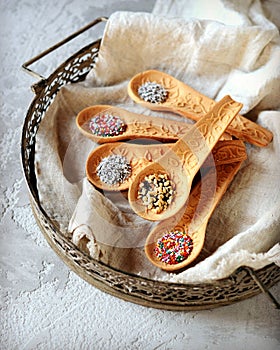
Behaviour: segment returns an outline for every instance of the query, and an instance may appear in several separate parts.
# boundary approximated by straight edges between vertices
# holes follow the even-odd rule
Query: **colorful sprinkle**
[[[127,159],[120,155],[112,155],[107,157],[103,158],[97,167],[97,174],[102,182],[111,185],[116,185],[121,183],[125,181],[131,174],[131,166]]]
[[[161,103],[167,100],[168,93],[165,88],[161,85],[157,83],[153,82],[146,82],[138,88],[138,94],[140,98],[147,102],[154,103]]]
[[[145,177],[143,182],[140,183],[138,191],[138,198],[142,200],[143,204],[147,207],[147,209],[152,211],[156,213],[159,213],[166,209],[171,203],[173,199],[175,191],[175,187],[169,178],[167,174],[161,174],[157,175],[153,174]]]
[[[191,238],[187,233],[181,231],[175,230],[177,231],[170,231],[158,240],[154,249],[154,252],[157,259],[167,264],[177,264],[183,261],[188,258],[192,251],[193,247],[193,242]]]
[[[120,117],[109,114],[101,114],[89,120],[89,128],[92,133],[98,136],[107,137],[113,136],[117,136],[125,132],[126,128],[126,124],[122,121]]]

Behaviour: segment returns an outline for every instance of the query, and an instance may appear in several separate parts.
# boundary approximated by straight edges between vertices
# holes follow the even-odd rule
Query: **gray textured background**
[[[64,265],[47,244],[39,230],[32,215],[25,183],[22,174],[20,162],[20,141],[21,127],[28,107],[33,97],[29,87],[35,80],[21,71],[20,66],[24,62],[99,16],[107,16],[116,10],[151,11],[155,1],[71,0],[50,1],[40,0],[35,1],[1,0],[0,5],[1,46],[0,57],[1,80],[0,78],[1,107],[0,142],[1,206],[0,221],[1,301],[0,346],[1,350],[10,349],[184,349],[190,347],[195,350],[206,349],[279,349],[280,343],[279,327],[280,315],[267,300],[266,296],[262,294],[251,299],[219,309],[194,312],[173,312],[151,309],[125,302],[104,293],[84,282]],[[98,32],[93,30],[86,33],[70,45],[47,57],[35,66],[40,73],[47,76],[51,72],[72,53],[94,39]],[[271,290],[280,299],[279,284]]]

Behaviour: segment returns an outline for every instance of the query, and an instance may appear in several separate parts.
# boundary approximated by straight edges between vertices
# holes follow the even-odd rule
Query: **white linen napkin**
[[[209,14],[205,1],[185,2],[179,1],[157,1],[153,14],[144,13],[116,12],[110,18],[105,29],[97,63],[84,82],[63,87],[41,123],[37,137],[36,161],[39,194],[42,204],[49,214],[61,224],[61,228],[80,248],[109,265],[127,272],[139,274],[150,278],[181,282],[204,282],[226,277],[241,265],[260,268],[272,262],[279,263],[280,193],[279,183],[280,127],[279,96],[280,55],[279,32],[276,26],[265,17],[259,1],[214,1],[210,3],[216,10]],[[196,265],[178,274],[169,274],[158,269],[148,262],[143,251],[144,240],[153,224],[138,217],[132,212],[125,197],[121,194],[100,193],[85,179],[84,164],[89,151],[96,146],[79,133],[75,125],[75,116],[82,109],[93,104],[111,104],[143,114],[173,118],[170,113],[158,113],[147,110],[133,103],[127,95],[127,84],[132,75],[148,69],[158,69],[170,74],[211,98],[218,100],[227,94],[244,104],[243,111],[256,119],[258,123],[272,131],[274,135],[273,142],[264,149],[247,145],[248,158],[239,172],[211,218],[207,230],[203,258]]]

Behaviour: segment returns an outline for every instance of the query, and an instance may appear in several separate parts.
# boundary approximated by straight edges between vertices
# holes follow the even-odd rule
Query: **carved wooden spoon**
[[[191,191],[186,207],[173,217],[160,222],[150,233],[146,240],[145,247],[145,253],[149,260],[156,266],[164,270],[172,272],[184,268],[195,260],[203,248],[206,230],[209,219],[240,167],[242,162],[217,165],[216,169],[212,168]],[[180,253],[178,247],[172,250],[166,252],[162,242],[162,237],[176,231],[182,233],[188,234],[182,237],[191,238],[190,250],[190,255],[186,254],[185,259],[181,260],[184,254]],[[174,243],[174,239],[170,241]]]
[[[137,173],[142,170],[145,166],[166,154],[172,148],[173,144],[154,144],[150,145],[125,142],[115,142],[113,143],[107,143],[99,146],[92,151],[88,157],[86,164],[86,173],[89,181],[98,188],[108,191],[121,191],[128,190],[129,186],[133,181]],[[217,143],[203,164],[204,168],[222,164],[228,164],[246,159],[246,151],[244,144],[241,140],[224,140]],[[118,155],[125,157],[131,168],[131,175],[123,182],[112,185],[102,182],[99,177],[97,169],[103,158]]]
[[[145,138],[163,141],[175,141],[190,129],[191,125],[183,122],[179,122],[157,117],[152,117],[144,115],[133,113],[124,109],[108,105],[96,105],[84,109],[77,114],[76,123],[81,133],[95,142],[100,144],[108,142],[112,142],[130,139]],[[112,136],[99,136],[90,130],[90,123],[93,118],[106,115],[106,114],[115,117],[111,122],[111,130]],[[123,125],[122,130],[117,134],[114,129],[114,121],[118,125]],[[97,130],[95,128],[95,133],[103,134],[107,131]]]
[[[128,88],[128,94],[134,101],[152,110],[164,110],[174,112],[196,121],[203,115],[211,110],[215,102],[211,99],[200,93],[182,82],[167,74],[156,70],[148,70],[134,76],[129,83]],[[230,134],[240,139],[258,146],[266,146],[271,142],[273,135],[270,131],[242,116],[238,115],[229,126],[227,130]],[[152,103],[144,101],[139,95],[138,90],[142,85],[148,82],[154,82],[159,84],[167,90],[167,96],[166,100],[160,103]]]
[[[170,151],[165,154],[155,162],[153,162],[137,173],[129,189],[128,197],[131,207],[139,216],[152,221],[163,220],[176,214],[186,203],[190,190],[193,179],[201,166],[216,144],[223,133],[231,122],[241,109],[242,104],[234,101],[228,95],[215,105],[213,109],[204,116],[181,138],[173,145]],[[142,191],[147,189],[148,193],[142,196]],[[151,195],[156,192],[156,199]],[[155,186],[149,182],[154,181]],[[164,181],[164,186],[159,185]],[[149,205],[146,204],[150,198]],[[162,186],[162,190],[158,189]],[[142,197],[140,198],[140,192]]]

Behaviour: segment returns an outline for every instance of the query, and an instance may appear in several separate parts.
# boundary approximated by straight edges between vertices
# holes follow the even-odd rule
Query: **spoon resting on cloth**
[[[128,85],[128,95],[136,102],[147,108],[154,110],[170,111],[191,119],[197,121],[203,115],[211,110],[215,102],[211,99],[200,93],[182,82],[167,74],[156,70],[149,70],[133,76]],[[238,115],[229,126],[227,130],[230,134],[240,139],[248,142],[257,146],[266,146],[271,142],[273,135],[270,131],[266,129],[246,118]],[[166,89],[167,95],[160,103],[156,103],[146,102],[139,94],[138,89],[145,84],[150,82],[154,82]],[[149,96],[146,99],[150,100]]]
[[[196,174],[228,126],[241,109],[242,104],[232,100],[230,96],[225,96],[222,100],[217,103],[212,110],[198,120],[183,137],[173,144],[170,150],[156,161],[151,163],[137,173],[129,188],[128,197],[131,206],[135,213],[144,218],[151,221],[163,220],[176,214],[186,204],[191,187],[192,182]]]
[[[161,157],[165,154],[172,148],[172,144],[153,144],[149,145],[143,144],[137,144],[125,142],[115,142],[101,145],[94,149],[88,156],[86,164],[86,174],[89,181],[98,188],[107,191],[121,191],[128,190],[129,186],[133,181],[137,173],[150,163]],[[204,168],[222,164],[227,164],[244,160],[247,156],[243,141],[239,140],[224,140],[217,143],[210,154],[202,165]],[[102,181],[98,175],[97,167],[101,164],[102,159],[110,157],[115,155],[124,156],[131,168],[130,176],[122,182],[118,182],[115,184],[109,184]]]
[[[229,164],[221,164],[216,166],[216,168],[211,168],[194,187],[191,192],[186,207],[173,217],[162,221],[151,231],[146,240],[145,247],[145,254],[152,264],[166,271],[172,272],[180,270],[194,261],[200,253],[204,244],[206,230],[209,219],[241,166],[242,162],[236,162]],[[179,244],[176,241],[176,237],[173,233],[180,239]]]
[[[176,141],[189,130],[192,125],[184,122],[180,122],[162,118],[143,115],[130,112],[124,109],[108,105],[96,105],[94,106],[88,107],[79,112],[76,118],[76,124],[81,133],[93,141],[100,144],[108,142],[115,142],[130,139],[147,138],[162,141]]]

